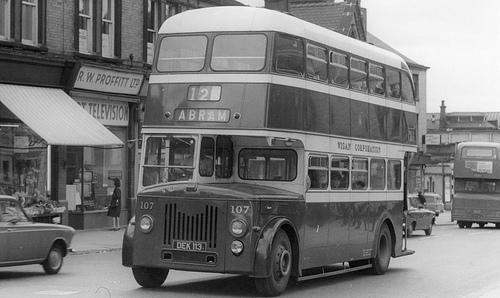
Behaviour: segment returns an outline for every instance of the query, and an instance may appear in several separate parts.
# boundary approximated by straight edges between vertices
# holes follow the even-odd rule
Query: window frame
[[[217,34],[210,39],[212,40],[209,41],[211,49],[207,53],[206,62],[211,70],[215,72],[259,72],[263,70],[266,66],[267,61],[268,43],[269,40],[267,35],[262,32],[245,32],[247,33],[240,32],[235,33],[227,33]],[[261,68],[251,69],[223,69],[214,67],[213,62],[214,64],[214,57],[217,58],[219,57],[214,56],[216,43],[218,38],[222,38],[224,36],[259,36],[264,37],[265,41],[265,45],[263,55],[263,62]]]
[[[386,82],[385,77],[385,69],[383,65],[378,63],[370,62],[368,64],[368,92],[372,95],[384,97],[386,96],[386,90],[385,86]],[[381,93],[376,92],[376,86],[372,86],[372,82],[371,78],[373,77],[378,80],[377,83],[381,81],[382,83]],[[381,75],[373,73],[372,72],[372,67],[378,68],[381,69],[382,73]]]
[[[0,0],[0,2],[4,3],[5,7],[5,11],[3,16],[0,16],[0,20],[2,20],[5,29],[4,32],[0,32],[0,40],[2,41],[6,41],[10,40],[11,36],[11,9],[12,5],[11,0]]]
[[[280,182],[291,182],[297,179],[298,173],[298,155],[296,151],[292,149],[270,148],[242,148],[238,153],[238,163],[237,168],[238,174],[238,178],[242,180],[251,181],[257,181]],[[262,178],[244,177],[242,175],[242,170],[241,163],[242,155],[248,151],[261,151],[261,155],[265,157],[264,162],[264,172]],[[290,177],[291,178],[278,180],[267,176],[270,174],[271,166],[271,159],[277,157],[277,155],[273,155],[273,152],[280,152],[287,153],[290,158],[293,154],[293,160],[289,160],[295,162],[294,167],[294,173],[290,170],[288,174],[291,174]],[[280,155],[284,157],[284,154]]]
[[[388,159],[386,163],[386,176],[387,174],[386,180],[387,190],[390,191],[400,191],[403,184],[403,177],[402,179],[403,168],[402,161],[400,160],[392,159]],[[389,178],[390,171],[392,173],[393,166],[392,165],[394,164],[399,164],[399,168],[400,174],[399,172],[399,177],[395,175],[390,178],[394,178],[396,183],[393,185],[397,185],[397,182],[399,182],[399,188],[395,188],[391,187],[393,186]]]
[[[157,34],[160,27],[162,23],[161,8],[160,1],[156,0],[146,0],[145,3],[145,31],[145,62],[150,65],[154,64],[154,59],[155,47],[157,43],[158,38]],[[169,5],[167,2],[165,9],[167,10]],[[151,33],[152,35],[152,41],[149,40]],[[149,13],[149,5],[151,8],[151,13]],[[150,25],[154,26],[151,29]],[[151,20],[150,18],[154,18]]]
[[[154,63],[154,67],[157,72],[162,73],[191,73],[200,72],[206,68],[207,60],[209,54],[210,38],[206,34],[200,33],[202,34],[179,35],[170,35],[162,36],[162,38],[158,40],[158,44],[156,47],[158,50],[158,54],[155,58]],[[166,39],[171,38],[178,38],[180,37],[203,37],[205,40],[203,63],[201,63],[201,68],[194,70],[165,70],[159,68],[159,62],[162,58],[160,56],[162,44]]]
[[[306,69],[305,55],[306,47],[304,38],[284,33],[276,33],[274,39],[273,43],[272,60],[272,71],[278,73],[287,75],[296,76],[302,78],[305,76],[305,67]],[[301,70],[297,71],[292,69],[278,68],[277,62],[279,57],[277,54],[278,49],[277,45],[280,38],[294,39],[300,43],[301,47],[301,54],[300,58],[301,64]]]
[[[381,158],[371,158],[369,164],[369,181],[370,189],[373,190],[384,190],[386,189],[387,181],[386,183],[387,175],[387,169],[386,160]],[[382,162],[383,166],[382,170],[384,171],[383,175],[378,174],[374,175],[373,173],[372,166],[375,162]],[[372,177],[378,177],[378,176],[382,177],[383,180],[381,185],[376,185],[374,188],[374,183],[375,179]]]
[[[329,72],[328,68],[329,64],[329,55],[330,51],[327,47],[310,42],[306,42],[305,53],[305,76],[306,78],[322,82],[329,82]],[[324,79],[323,77],[314,75],[309,72],[309,65],[315,66],[314,64],[310,64],[310,60],[314,60],[324,64],[324,68],[323,70],[325,75]],[[324,60],[323,60],[314,53],[309,54],[309,48],[313,48],[318,52],[323,51],[325,55]],[[315,70],[314,68],[313,66],[313,70]]]
[[[33,46],[37,46],[38,44],[38,40],[39,28],[38,24],[39,20],[39,0],[22,0],[21,3],[21,43],[26,45]],[[24,38],[24,32],[23,28],[25,23],[22,16],[24,15],[25,7],[27,6],[32,7],[33,11],[33,15],[31,28],[32,34],[33,39],[32,40]]]
[[[328,80],[330,84],[348,89],[350,84],[349,75],[350,77],[350,58],[348,54],[340,52],[341,51],[331,50],[329,54]],[[341,84],[334,81],[332,75],[332,71],[330,71],[336,68],[341,68],[345,70],[346,72],[346,80],[344,84]],[[345,58],[346,65],[342,64],[341,64],[334,61],[334,55],[346,57]]]
[[[352,90],[365,93],[368,93],[368,61],[366,58],[361,58],[350,56],[349,63],[349,89]],[[361,84],[361,88],[355,88],[353,85],[354,81],[353,80],[353,72],[356,73],[360,74],[364,74],[364,85],[365,87],[363,89],[363,80],[360,80]],[[365,68],[364,72],[360,69],[353,67],[353,61],[364,63]]]
[[[107,58],[115,58],[115,51],[116,35],[115,37],[116,19],[115,13],[116,7],[116,0],[101,0],[101,21],[100,19],[101,27],[101,56]],[[104,35],[106,35],[102,29],[105,24],[109,26],[109,35],[107,44],[109,47],[108,53],[104,52],[105,43],[104,42]],[[106,19],[103,14],[104,12],[104,2],[110,3],[109,11],[110,17],[109,19]]]
[[[333,190],[349,190],[350,188],[351,181],[350,172],[351,164],[351,160],[349,156],[339,155],[331,155],[330,158],[329,162],[330,180],[330,189]],[[334,187],[334,184],[332,180],[333,178],[333,174],[334,170],[336,172],[346,172],[347,182],[345,187]],[[332,164],[334,160],[334,159],[341,160],[347,160],[347,167],[345,168],[334,167]]]
[[[364,157],[353,157],[351,160],[351,189],[354,191],[361,191],[368,190],[369,184],[370,170],[369,159]],[[361,187],[355,187],[355,185],[353,185],[359,181],[355,181],[354,176],[355,171],[356,172],[362,173],[366,173],[366,180],[364,181],[365,185]],[[363,162],[366,166],[366,170],[364,169],[354,169],[355,161],[363,161]]]
[[[94,0],[79,0],[77,9],[78,13],[78,26],[77,24],[78,32],[78,38],[74,38],[78,40],[78,52],[82,54],[94,54],[95,39],[94,34],[94,5]],[[82,39],[80,34],[80,30],[84,30],[80,26],[80,18],[84,18],[87,23],[87,37],[86,42],[87,44],[85,48],[82,48]],[[89,3],[89,14],[84,14],[80,12],[80,4],[87,2]]]
[[[330,173],[329,162],[330,160],[328,154],[325,154],[316,153],[312,154],[309,154],[307,161],[307,176],[309,180],[309,184],[308,191],[325,191],[330,189],[329,185],[330,183]],[[321,183],[319,188],[313,188],[313,185],[310,173],[311,169],[313,171],[317,171],[326,172],[326,183],[325,187],[321,187]],[[322,166],[323,165],[311,165],[311,162],[313,158],[324,159],[326,159],[326,165]]]

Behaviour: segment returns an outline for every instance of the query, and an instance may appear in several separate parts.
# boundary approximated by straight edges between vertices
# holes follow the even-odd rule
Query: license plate
[[[207,244],[204,242],[186,241],[174,240],[173,243],[173,248],[178,250],[193,251],[206,251]]]

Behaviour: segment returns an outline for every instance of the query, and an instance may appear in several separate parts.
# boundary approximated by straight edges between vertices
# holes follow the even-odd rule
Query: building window
[[[10,6],[10,0],[0,0],[0,40],[8,40],[10,37],[10,11],[11,13]]]
[[[92,23],[93,15],[93,4],[91,0],[79,0],[79,52],[84,53],[91,53],[93,48],[93,21]]]
[[[146,32],[147,61],[148,64],[152,64],[154,55],[154,46],[156,39],[156,35],[161,24],[159,12],[160,11],[159,6],[159,1],[147,0],[147,9],[146,28],[147,34]]]
[[[114,18],[115,20],[114,11],[114,0],[103,0],[102,3],[102,46],[102,56],[111,58],[114,57]]]
[[[38,2],[37,0],[22,0],[22,26],[21,30],[22,34],[22,43],[30,45],[36,45],[38,41],[37,39],[38,33],[38,12],[37,8]]]

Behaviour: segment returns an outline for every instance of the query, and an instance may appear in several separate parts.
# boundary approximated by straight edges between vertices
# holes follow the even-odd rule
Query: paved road
[[[416,255],[404,258],[392,259],[389,272],[381,277],[356,273],[309,281],[291,285],[283,297],[441,297],[464,297],[468,298],[477,297],[485,298],[500,297],[500,230],[492,227],[467,229],[460,229],[455,225],[440,224],[435,227],[432,236],[428,237],[418,230],[408,242],[409,247],[416,250]],[[71,255],[66,259],[62,271],[57,276],[46,276],[40,266],[29,266],[0,268],[0,297],[166,297],[249,297],[258,296],[250,279],[239,276],[172,271],[162,289],[142,289],[135,283],[129,269],[120,266],[120,250],[111,252]]]

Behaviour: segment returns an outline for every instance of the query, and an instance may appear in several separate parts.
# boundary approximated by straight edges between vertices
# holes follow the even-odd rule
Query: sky
[[[361,0],[361,6],[367,8],[368,31],[416,62],[429,68],[427,72],[427,112],[438,112],[443,99],[448,112],[500,112],[500,1],[494,0],[471,1],[465,0]],[[246,5],[263,6],[263,0],[238,0]]]

